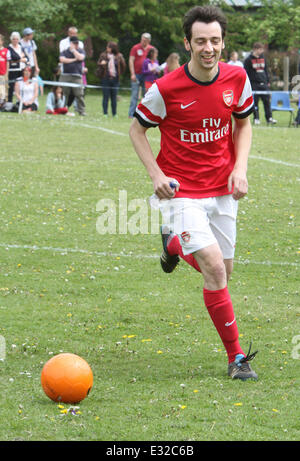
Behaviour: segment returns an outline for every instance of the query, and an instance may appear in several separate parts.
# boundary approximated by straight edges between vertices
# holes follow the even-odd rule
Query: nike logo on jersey
[[[235,317],[232,322],[226,322],[225,325],[227,327],[231,326],[235,321]]]
[[[196,100],[186,105],[181,104],[181,109],[186,109],[187,108],[196,102]]]

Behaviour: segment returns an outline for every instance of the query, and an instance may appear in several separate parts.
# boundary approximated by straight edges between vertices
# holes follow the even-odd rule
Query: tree
[[[120,48],[127,59],[131,45],[139,40],[141,33],[146,31],[152,34],[152,42],[159,50],[159,60],[164,60],[171,51],[179,51],[182,56],[186,56],[183,43],[182,19],[187,10],[195,5],[195,0],[40,0],[22,0],[22,8],[16,6],[16,0],[0,0],[1,16],[1,32],[8,38],[13,29],[21,32],[26,27],[31,27],[36,30],[35,38],[38,43],[40,64],[44,75],[49,77],[50,68],[54,66],[58,58],[58,51],[57,42],[65,35],[69,26],[73,25],[78,27],[80,39],[84,40],[88,38],[92,39],[93,43],[95,61],[108,40],[114,40],[119,42]],[[223,0],[212,2],[222,7],[228,18],[228,31],[226,39],[226,49],[249,50],[254,41],[262,41],[268,44],[270,48],[284,50],[299,46],[300,32],[300,0],[261,0],[261,6],[256,8],[248,7],[238,9],[228,6]],[[207,4],[206,0],[199,0],[197,4]]]
[[[231,49],[251,48],[252,44],[256,41],[261,41],[268,44],[270,48],[285,51],[291,48],[299,46],[300,32],[300,0],[261,0],[261,6],[253,8],[250,3],[247,7],[239,8],[228,7],[224,1],[216,2],[227,12],[228,20],[228,32],[227,41]]]
[[[65,4],[65,0],[23,0],[21,6],[16,4],[15,0],[0,0],[2,30],[8,37],[12,31],[18,31],[22,34],[23,29],[26,27],[30,27],[36,30],[36,38],[38,39],[49,35],[49,31],[54,27],[55,29],[56,19],[63,15]]]
[[[275,48],[285,50],[299,45],[300,33],[300,2],[291,0],[287,1],[273,0],[262,0],[262,7],[256,14],[257,19],[256,24],[256,33],[259,39],[267,42],[271,48]]]

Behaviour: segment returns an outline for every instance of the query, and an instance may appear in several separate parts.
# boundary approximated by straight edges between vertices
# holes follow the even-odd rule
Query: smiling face
[[[217,71],[221,53],[224,47],[224,42],[222,36],[222,32],[220,24],[216,21],[207,24],[202,22],[196,21],[192,26],[191,31],[192,33],[190,42],[185,37],[184,41],[186,50],[191,52],[191,69],[198,75],[203,75],[204,79],[209,78]]]

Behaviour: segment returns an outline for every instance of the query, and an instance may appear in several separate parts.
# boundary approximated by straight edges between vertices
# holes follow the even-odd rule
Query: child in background
[[[160,69],[159,64],[157,58],[158,54],[158,50],[154,47],[149,50],[149,51],[146,58],[143,63],[142,70],[142,74],[144,75],[145,87],[146,92],[151,86],[155,80],[159,77]]]
[[[179,60],[180,58],[178,53],[174,52],[168,56],[168,57],[166,61],[166,65],[164,68],[164,75],[165,75],[180,67],[180,63]]]
[[[64,97],[62,87],[58,86],[52,88],[47,97],[46,106],[46,113],[49,114],[57,115],[61,114],[63,115],[67,114],[68,110],[66,106],[65,99],[65,95]]]

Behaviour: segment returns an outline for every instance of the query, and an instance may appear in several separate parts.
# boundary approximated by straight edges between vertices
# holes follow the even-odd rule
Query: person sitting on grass
[[[63,115],[67,114],[68,110],[68,108],[66,105],[65,97],[63,93],[62,87],[58,86],[53,86],[51,91],[48,94],[46,102],[46,113],[49,114],[57,115],[61,114]]]
[[[37,79],[32,77],[32,68],[28,66],[23,69],[22,73],[22,77],[16,80],[15,87],[15,94],[17,99],[20,113],[38,111],[38,86]]]

